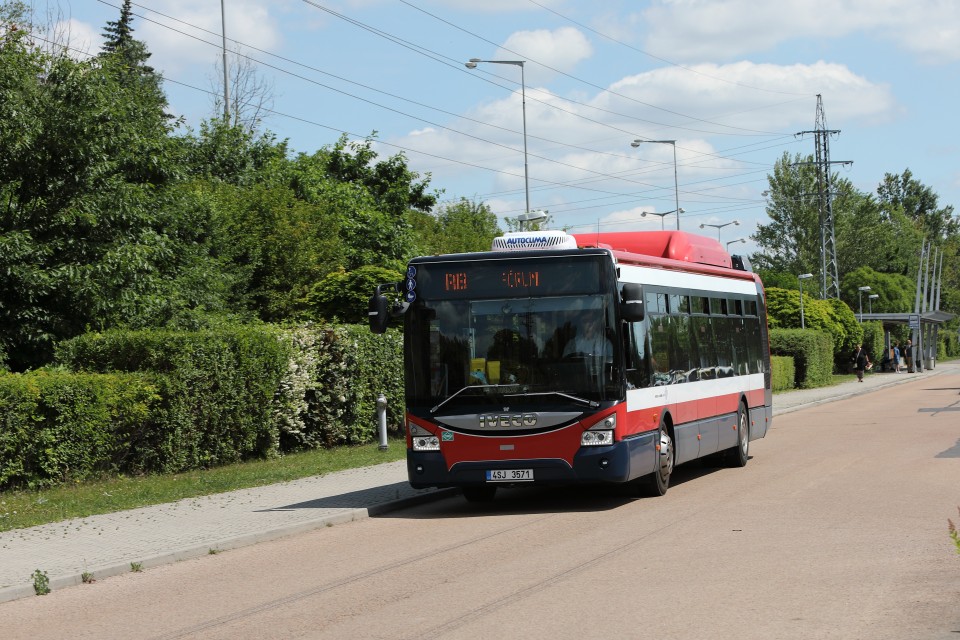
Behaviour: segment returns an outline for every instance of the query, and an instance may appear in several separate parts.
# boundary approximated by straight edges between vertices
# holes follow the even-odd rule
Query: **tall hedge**
[[[140,374],[111,374],[107,375],[40,370],[22,374],[0,373],[0,489],[15,487],[41,488],[71,480],[84,480],[101,473],[125,470],[143,447],[142,438],[151,427],[150,417],[160,401],[160,396],[148,377]]]
[[[369,442],[377,439],[376,400],[381,392],[388,400],[388,429],[399,433],[403,425],[402,336],[396,329],[378,336],[361,326],[231,327],[199,332],[147,331],[112,331],[84,335],[58,345],[57,358],[62,370],[0,375],[0,490],[17,486],[39,487],[103,473],[176,472],[302,449]]]
[[[771,356],[772,390],[777,391],[789,390],[794,388],[796,379],[794,359],[789,356]]]
[[[294,442],[297,447],[329,446],[370,442],[377,437],[376,400],[382,392],[388,400],[388,429],[397,432],[402,430],[404,409],[403,396],[402,335],[394,329],[382,335],[372,334],[367,327],[356,325],[339,326],[327,326],[316,329],[316,383],[307,394],[308,411],[303,433]]]
[[[795,366],[796,386],[800,388],[812,388],[830,384],[833,368],[833,339],[828,333],[810,329],[770,329],[770,349],[772,355],[793,357]]]
[[[148,331],[114,331],[86,334],[62,343],[57,350],[57,362],[79,371],[106,373],[117,371],[147,373],[163,400],[146,428],[147,434],[134,466],[142,470],[168,472],[207,467],[275,454],[278,448],[280,427],[275,399],[290,358],[289,346],[279,338],[279,329],[268,326],[226,328],[197,332]]]

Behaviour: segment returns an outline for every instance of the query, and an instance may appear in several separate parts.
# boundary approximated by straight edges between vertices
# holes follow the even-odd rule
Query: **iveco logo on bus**
[[[536,426],[537,422],[537,418],[536,414],[493,414],[489,415],[479,415],[479,427],[492,429],[501,428],[531,428]]]

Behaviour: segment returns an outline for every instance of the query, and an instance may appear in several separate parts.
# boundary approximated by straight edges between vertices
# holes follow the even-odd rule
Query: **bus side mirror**
[[[378,287],[376,293],[370,298],[368,306],[368,319],[371,332],[377,334],[381,334],[385,333],[389,319],[388,306],[388,301],[386,297],[380,293]]]
[[[380,284],[376,287],[374,295],[370,298],[368,306],[368,318],[370,331],[376,334],[381,334],[385,333],[391,315],[397,315],[404,310],[406,305],[399,305],[399,309],[395,307],[393,314],[389,308],[389,301],[382,291],[386,288],[399,292],[399,287],[397,283]]]
[[[643,297],[643,289],[642,285],[634,283],[625,283],[622,289],[622,300],[620,306],[620,315],[622,320],[629,322],[639,322],[643,320],[645,315]]]

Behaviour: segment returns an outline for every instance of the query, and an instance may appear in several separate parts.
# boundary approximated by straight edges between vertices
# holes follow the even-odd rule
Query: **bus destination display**
[[[433,299],[452,299],[472,297],[490,297],[528,295],[582,294],[596,292],[600,285],[599,280],[600,266],[598,260],[567,260],[541,260],[507,266],[502,262],[459,264],[455,267],[450,267],[442,263],[417,265],[418,269],[416,287],[418,296]]]

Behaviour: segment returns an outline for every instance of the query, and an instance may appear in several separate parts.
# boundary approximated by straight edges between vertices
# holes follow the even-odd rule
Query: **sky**
[[[151,65],[163,75],[171,111],[194,129],[213,115],[225,15],[229,68],[244,60],[272,97],[272,109],[261,125],[298,152],[311,153],[334,143],[344,133],[358,141],[375,134],[374,148],[382,159],[403,152],[411,169],[429,177],[442,205],[464,198],[485,203],[501,218],[539,209],[550,213],[549,226],[574,232],[676,229],[717,237],[734,253],[750,253],[755,247],[748,237],[767,220],[763,193],[775,163],[785,154],[814,155],[819,95],[823,113],[833,171],[863,192],[874,193],[886,174],[906,171],[940,195],[940,205],[960,206],[960,138],[955,117],[960,99],[960,3],[943,0],[346,0],[222,0],[196,0],[140,0],[133,4],[135,37],[147,43]],[[66,37],[75,55],[98,50],[106,22],[118,19],[121,0],[31,0]],[[464,64],[473,57],[482,60],[473,70]],[[662,140],[631,146],[634,140]]]

